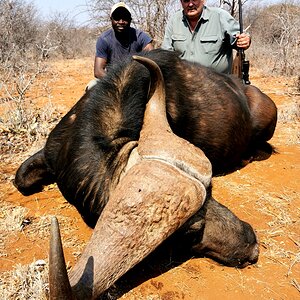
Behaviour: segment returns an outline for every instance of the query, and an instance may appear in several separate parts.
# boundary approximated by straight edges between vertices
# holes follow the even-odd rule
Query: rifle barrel
[[[240,33],[243,33],[243,23],[242,8],[242,1],[240,0],[238,0],[239,12],[239,21],[240,29]]]

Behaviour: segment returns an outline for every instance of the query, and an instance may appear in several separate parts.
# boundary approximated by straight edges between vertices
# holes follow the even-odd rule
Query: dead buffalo
[[[127,163],[129,155],[139,137],[149,90],[150,75],[146,68],[132,60],[126,60],[116,66],[96,86],[86,93],[51,132],[44,148],[21,165],[15,177],[15,186],[26,196],[42,189],[43,185],[56,181],[64,197],[76,207],[88,225],[94,227],[99,216]],[[277,113],[276,108],[272,100],[253,86],[245,86],[236,79],[215,72],[209,69],[183,61],[173,52],[154,50],[144,55],[159,65],[165,79],[168,121],[174,133],[202,149],[212,164],[214,173],[219,173],[236,167],[243,158],[248,158],[256,147],[270,139],[275,129]]]
[[[43,186],[56,181],[65,198],[76,207],[88,225],[94,227],[101,214],[101,219],[94,236],[102,235],[107,223],[113,223],[112,218],[118,222],[115,202],[121,199],[117,193],[125,189],[128,194],[126,199],[130,199],[130,183],[143,177],[138,174],[130,174],[137,169],[135,159],[138,144],[143,145],[141,131],[148,96],[154,93],[156,84],[162,83],[161,75],[151,75],[148,69],[135,61],[127,60],[117,66],[91,90],[87,92],[51,132],[44,148],[24,162],[17,171],[15,185],[25,195],[41,190]],[[179,59],[175,53],[157,50],[144,55],[158,65],[165,80],[165,90],[167,106],[167,120],[159,122],[161,111],[154,112],[154,133],[168,124],[177,135],[203,150],[211,163],[215,173],[230,169],[237,165],[244,157],[248,158],[255,147],[271,138],[276,124],[276,107],[270,99],[253,86],[244,86],[237,80],[202,67],[190,64]],[[158,216],[149,216],[147,225],[160,220],[160,213],[170,219],[166,223],[167,229],[155,235],[158,239],[147,244],[138,261],[175,230],[179,237],[187,240],[194,251],[214,258],[227,265],[242,267],[257,260],[258,250],[256,237],[250,225],[240,220],[227,209],[211,197],[211,188],[203,178],[204,173],[207,178],[207,170],[194,170],[195,159],[200,155],[199,163],[208,161],[204,154],[194,146],[191,156],[181,154],[176,158],[184,144],[176,147],[172,153],[168,152],[172,145],[167,139],[163,141],[158,139],[160,153],[151,158],[151,169],[155,163],[163,161],[175,166],[193,181],[199,181],[206,188],[204,192],[198,191],[199,196],[190,207],[184,207],[187,202],[185,195],[178,195],[179,203],[186,211],[183,215],[171,213],[168,209],[160,209],[163,204],[149,201],[151,209],[157,210]],[[88,248],[81,261],[70,276],[73,291],[83,290],[87,294],[94,298],[94,278],[91,269],[93,264],[97,264],[97,270],[104,268],[99,274],[97,291],[109,286],[120,274],[115,274],[116,266],[111,265],[105,270],[101,257],[95,255],[84,261],[95,246]],[[185,178],[174,176],[172,183],[162,184],[164,177],[160,175],[153,181],[158,187],[168,195],[177,192]],[[98,246],[111,250],[109,241],[104,239]],[[147,206],[139,206],[138,214],[143,216],[148,210]],[[132,219],[124,217],[124,222],[132,227]],[[119,272],[123,273],[136,262],[127,265]],[[150,178],[142,184],[147,187],[152,182]],[[108,275],[112,280],[105,277],[106,272],[109,268],[113,268]],[[106,255],[104,263],[112,262]],[[123,202],[122,207],[130,205]],[[148,195],[146,191],[140,195]],[[165,201],[160,197],[159,201]]]
[[[147,58],[135,57],[142,63],[146,65],[151,74],[151,84],[150,95],[153,93],[147,105],[138,143],[130,141],[122,148],[128,150],[128,157],[114,186],[110,191],[109,199],[98,220],[91,238],[81,257],[68,276],[65,268],[58,226],[55,218],[52,223],[50,258],[50,299],[96,299],[119,278],[135,265],[142,260],[167,238],[178,230],[182,238],[191,238],[194,250],[199,252],[203,251],[221,261],[242,266],[256,261],[258,256],[258,247],[255,235],[250,225],[241,221],[223,206],[219,204],[211,197],[210,190],[212,171],[210,162],[201,150],[173,133],[167,121],[164,82],[163,77],[157,64]]]

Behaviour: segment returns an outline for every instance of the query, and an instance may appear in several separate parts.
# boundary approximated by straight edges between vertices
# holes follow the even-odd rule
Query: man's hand
[[[250,47],[251,41],[250,35],[246,33],[241,33],[243,34],[237,34],[236,37],[237,39],[236,46],[241,49],[246,50]]]

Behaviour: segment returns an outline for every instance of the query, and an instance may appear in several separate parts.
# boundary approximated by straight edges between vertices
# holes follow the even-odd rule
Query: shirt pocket
[[[186,36],[178,34],[173,34],[171,37],[173,45],[173,47],[175,51],[179,51],[182,55],[185,53],[186,49]]]
[[[207,36],[202,36],[200,39],[201,46],[202,46],[206,54],[207,53],[218,53],[220,49],[221,45],[221,41],[219,40],[217,35],[209,35]]]

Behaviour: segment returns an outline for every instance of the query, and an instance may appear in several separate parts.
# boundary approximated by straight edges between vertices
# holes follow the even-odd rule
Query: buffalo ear
[[[33,155],[23,162],[17,171],[14,181],[14,184],[21,193],[26,196],[39,192],[44,188],[42,187],[55,182],[54,176],[49,170],[46,163],[44,155],[44,148]]]

